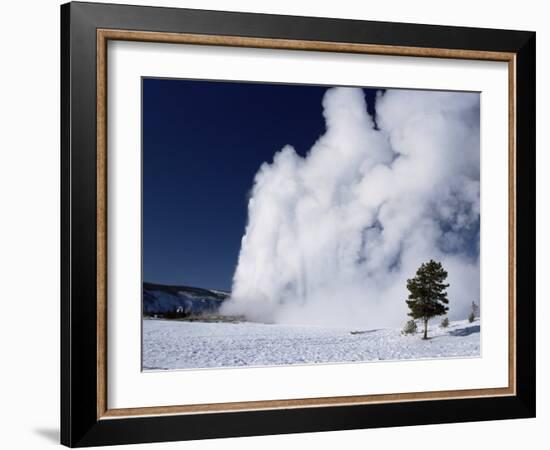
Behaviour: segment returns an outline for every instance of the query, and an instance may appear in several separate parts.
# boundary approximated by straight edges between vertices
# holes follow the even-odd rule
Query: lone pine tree
[[[429,319],[440,315],[444,315],[448,310],[447,306],[448,302],[446,288],[450,285],[444,283],[447,277],[447,273],[439,262],[432,260],[421,265],[417,271],[415,277],[407,280],[407,288],[410,293],[406,302],[410,310],[408,315],[414,319],[421,319],[424,323],[424,334],[423,339],[427,339],[427,329]]]

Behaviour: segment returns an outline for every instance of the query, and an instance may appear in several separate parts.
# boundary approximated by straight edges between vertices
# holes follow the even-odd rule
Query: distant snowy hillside
[[[143,283],[143,312],[150,315],[157,314],[175,313],[178,312],[185,315],[216,312],[225,299],[229,297],[229,293],[218,290],[214,290],[184,286],[169,286],[150,283]]]

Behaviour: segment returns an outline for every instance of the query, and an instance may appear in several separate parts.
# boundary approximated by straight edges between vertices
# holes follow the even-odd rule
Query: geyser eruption
[[[232,296],[224,307],[224,313],[245,315],[252,320],[293,324],[372,327],[401,325],[406,318],[406,279],[412,277],[420,264],[432,258],[441,261],[449,274],[450,319],[464,318],[472,301],[479,301],[479,95],[475,93],[391,90],[377,96],[374,119],[368,114],[363,90],[358,88],[333,88],[326,91],[323,102],[326,131],[303,158],[289,145],[275,154],[272,164],[264,162],[256,175],[248,206],[248,221],[233,282]]]

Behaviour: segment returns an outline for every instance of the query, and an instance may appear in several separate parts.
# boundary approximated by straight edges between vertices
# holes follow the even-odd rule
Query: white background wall
[[[26,448],[39,449],[56,445],[58,440],[59,402],[59,0],[28,0],[7,2],[2,5],[0,92],[0,298],[2,309],[0,328],[0,447],[8,449]],[[549,154],[548,124],[550,31],[545,3],[537,0],[486,2],[475,0],[444,2],[433,0],[390,0],[378,2],[365,2],[354,0],[325,1],[285,0],[234,0],[144,1],[134,0],[128,3],[198,8],[408,22],[533,30],[537,32],[537,146],[538,208],[537,229],[537,279],[546,281],[550,268],[545,252],[549,250],[550,213],[544,193],[550,191]],[[548,445],[550,421],[550,390],[548,386],[550,355],[546,343],[550,341],[548,283],[539,283],[537,291],[538,325],[538,418],[523,420],[323,433],[146,445],[135,448],[233,449],[358,448],[456,449],[489,447],[501,450],[523,448],[544,448]]]

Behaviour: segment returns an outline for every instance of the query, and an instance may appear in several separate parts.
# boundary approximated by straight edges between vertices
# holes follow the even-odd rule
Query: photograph
[[[141,77],[142,188],[142,371],[152,371],[355,363],[481,357],[480,238],[480,92],[409,89],[378,86],[335,86],[244,81]]]

